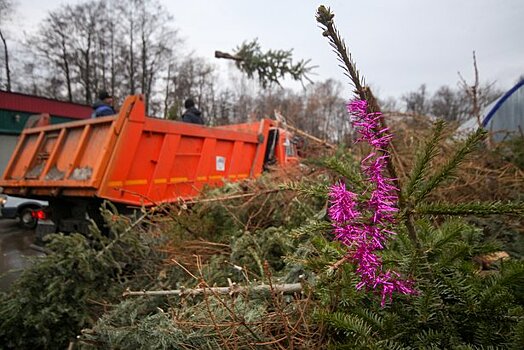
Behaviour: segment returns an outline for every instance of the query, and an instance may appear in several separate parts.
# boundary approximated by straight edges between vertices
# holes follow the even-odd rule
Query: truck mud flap
[[[43,245],[44,243],[44,237],[49,234],[54,233],[56,233],[57,229],[56,225],[53,221],[49,220],[39,220],[35,229],[36,241],[35,243],[39,245]]]
[[[72,218],[74,219],[61,219],[59,223],[59,227],[58,227],[60,232],[65,232],[70,233],[74,232],[81,233],[85,235],[89,234],[89,227],[92,223],[88,221],[83,219],[76,219]]]

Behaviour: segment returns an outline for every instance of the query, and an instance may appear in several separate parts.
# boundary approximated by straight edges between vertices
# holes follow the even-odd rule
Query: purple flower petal
[[[384,249],[387,240],[397,234],[387,228],[395,223],[395,214],[398,210],[396,203],[398,199],[396,193],[397,189],[393,184],[393,180],[383,175],[389,157],[380,152],[388,147],[393,137],[388,128],[380,128],[381,113],[367,113],[367,102],[363,100],[354,100],[347,104],[348,111],[352,118],[352,124],[360,136],[356,142],[367,142],[372,148],[372,152],[361,160],[361,169],[371,186],[360,195],[347,190],[345,184],[340,182],[331,186],[329,194],[330,205],[328,212],[334,227],[335,239],[347,246],[349,256],[357,265],[356,271],[362,279],[356,286],[357,291],[363,288],[367,290],[374,289],[381,294],[381,306],[384,307],[386,303],[391,301],[393,292],[404,294],[417,294],[413,287],[413,281],[402,280],[397,272],[389,270],[383,273],[382,260],[376,252]],[[369,199],[365,199],[369,192]]]

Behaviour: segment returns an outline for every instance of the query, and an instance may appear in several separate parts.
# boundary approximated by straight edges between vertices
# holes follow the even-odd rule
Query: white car
[[[9,196],[0,193],[0,218],[18,218],[21,227],[31,229],[35,227],[37,223],[37,219],[32,214],[33,210],[41,208],[48,205],[48,202],[39,200]]]

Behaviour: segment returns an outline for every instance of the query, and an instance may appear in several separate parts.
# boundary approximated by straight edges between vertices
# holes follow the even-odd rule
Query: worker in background
[[[196,108],[193,99],[189,98],[185,101],[184,105],[186,109],[186,110],[182,116],[182,121],[184,122],[198,124],[204,125],[204,119],[203,119],[201,111]]]
[[[93,106],[94,111],[91,118],[93,118],[112,115],[116,114],[113,105],[113,97],[106,91],[100,91],[99,96],[98,94],[98,99]]]

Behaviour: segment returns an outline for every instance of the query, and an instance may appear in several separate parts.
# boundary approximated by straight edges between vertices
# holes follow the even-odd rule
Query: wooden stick
[[[227,294],[245,292],[271,292],[270,285],[244,286],[233,285],[229,287],[220,287],[198,288],[188,289],[141,291],[134,291],[126,290],[123,294],[124,297],[129,296],[142,296],[147,295],[151,296],[172,295],[177,295],[181,296],[186,295],[199,295],[212,292],[218,294],[226,295]],[[283,284],[273,285],[273,290],[280,293],[289,294],[301,292],[303,288],[301,283],[292,283],[290,284]]]
[[[308,138],[316,142],[329,148],[333,149],[337,148],[332,144],[331,144],[326,141],[322,140],[303,131],[295,127],[288,125],[286,125],[286,128],[288,128],[294,132],[298,134]]]
[[[216,50],[215,53],[215,58],[220,58],[233,60],[238,61],[244,61],[244,59],[230,54],[225,52],[223,52]]]
[[[279,192],[286,189],[276,188],[278,189],[272,189],[261,191],[242,194],[234,195],[223,196],[219,197],[190,200],[185,201],[175,202],[177,204],[192,204],[205,203],[221,201],[225,201],[243,198],[249,197],[253,197],[258,195],[274,193]]]
[[[350,258],[348,255],[346,255],[332,265],[330,268],[334,271],[338,269],[343,264],[347,261],[351,259]]]
[[[274,111],[275,117],[279,123],[284,125],[284,128],[289,129],[298,134],[305,137],[310,139],[320,144],[332,149],[335,149],[336,147],[328,142],[311,135],[301,130],[286,123],[285,124],[285,119],[279,111],[276,110]]]

